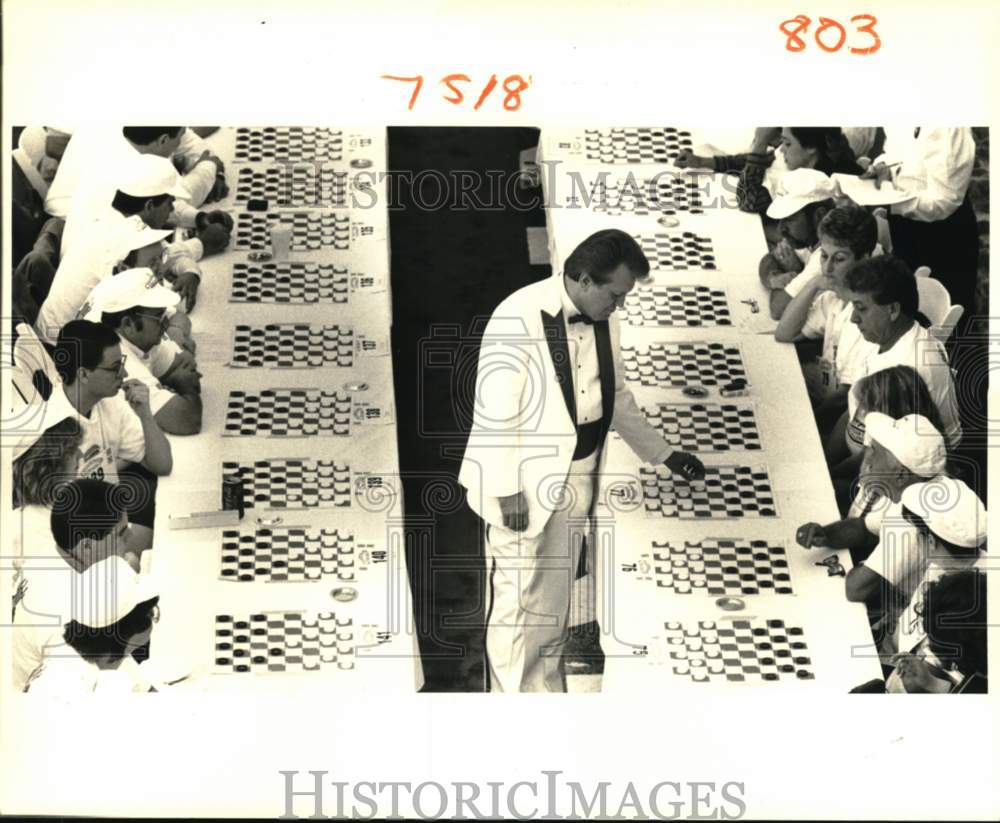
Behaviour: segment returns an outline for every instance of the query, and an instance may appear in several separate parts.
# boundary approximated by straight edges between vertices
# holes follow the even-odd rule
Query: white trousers
[[[486,547],[487,595],[486,643],[488,688],[495,692],[566,692],[560,661],[569,626],[571,596],[584,538],[589,540],[592,526],[590,516],[597,481],[598,449],[591,457],[573,462],[563,488],[562,503],[551,515],[541,533],[534,537],[493,525],[487,525]]]

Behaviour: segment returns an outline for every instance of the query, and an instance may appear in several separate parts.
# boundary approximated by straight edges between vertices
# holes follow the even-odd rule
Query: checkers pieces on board
[[[349,251],[351,246],[351,227],[349,215],[330,212],[287,212],[254,213],[244,211],[238,215],[233,246],[234,250],[254,251],[269,250],[271,246],[270,227],[278,222],[293,228],[290,249],[293,253],[330,249]]]
[[[761,450],[761,443],[752,406],[723,403],[698,403],[694,404],[661,404],[643,409],[648,422],[662,434],[666,442],[676,449],[699,451]]]
[[[350,507],[352,488],[350,466],[325,460],[270,458],[247,463],[223,462],[223,477],[238,477],[242,480],[244,501],[247,508],[279,508],[298,509]]]
[[[715,596],[742,596],[762,594],[793,594],[787,556],[783,546],[771,544],[764,540],[726,539],[707,538],[697,542],[674,543],[653,541],[653,570],[656,587],[678,594],[699,594]]]
[[[649,262],[651,269],[662,271],[678,271],[695,269],[708,270],[716,270],[717,266],[711,239],[697,235],[692,231],[648,234],[635,236]]]
[[[751,618],[729,621],[700,621],[696,624],[666,622],[664,636],[670,664],[675,675],[686,677],[695,682],[771,682],[785,680],[813,680],[812,663],[802,629],[786,625],[783,620]]]
[[[267,127],[259,128],[241,127],[236,129],[236,137],[234,159],[235,163],[278,161],[284,162],[337,161],[343,159],[343,132],[326,128],[290,127]]]
[[[752,517],[776,517],[777,511],[767,469],[741,466],[705,466],[705,480],[688,482],[674,477],[666,466],[640,467],[640,477],[646,515],[653,518],[714,519]]]
[[[354,362],[354,340],[352,328],[337,325],[271,324],[260,327],[239,324],[234,329],[233,355],[230,365],[234,367],[302,368],[319,367],[335,367],[350,368]]]
[[[232,530],[223,530],[220,566],[220,579],[243,582],[305,582],[335,579],[342,582],[355,581],[355,543],[353,534],[336,530],[307,530],[303,528],[261,528],[248,533]]]
[[[294,673],[325,670],[349,670],[355,667],[355,641],[353,619],[326,612],[311,615],[303,612],[262,612],[245,615],[220,614],[215,616],[215,632],[214,671],[221,674],[242,673],[262,674],[269,673]]]
[[[620,313],[630,324],[640,326],[672,326],[689,327],[712,326],[731,326],[732,321],[725,290],[699,285],[665,286],[656,285],[638,289],[629,294]]]
[[[697,343],[656,343],[646,347],[621,347],[622,355],[626,371],[626,379],[649,387],[723,386],[736,379],[747,379],[740,348],[735,344]]]
[[[347,173],[331,168],[320,168],[310,165],[300,166],[281,166],[264,169],[258,169],[244,166],[239,168],[234,199],[235,204],[244,205],[249,199],[266,199],[271,207],[309,207],[342,208],[347,206]]]
[[[258,436],[281,437],[325,436],[350,436],[352,401],[348,392],[325,391],[317,389],[266,389],[258,393],[236,390],[229,393],[223,436]]]
[[[585,130],[583,142],[588,160],[611,164],[633,163],[640,164],[660,164],[673,160],[681,150],[692,148],[692,137],[690,132],[668,127],[624,127],[620,128]]]
[[[248,302],[301,304],[322,303],[346,304],[349,300],[350,288],[350,276],[346,267],[302,262],[276,262],[250,263],[236,262],[233,267],[230,302]]]
[[[675,215],[679,213],[703,214],[702,192],[697,180],[687,175],[677,175],[668,173],[654,178],[637,179],[630,176],[622,181],[598,181],[592,192],[593,212],[615,216],[630,214],[638,216],[663,215]]]

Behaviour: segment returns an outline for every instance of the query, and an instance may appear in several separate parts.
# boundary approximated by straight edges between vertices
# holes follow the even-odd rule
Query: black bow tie
[[[569,324],[582,323],[589,325],[591,325],[595,322],[591,318],[582,314],[576,314],[569,317],[568,322]]]

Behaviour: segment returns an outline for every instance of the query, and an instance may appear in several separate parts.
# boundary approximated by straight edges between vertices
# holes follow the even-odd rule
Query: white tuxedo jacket
[[[518,290],[498,305],[484,331],[479,357],[473,423],[459,475],[459,483],[466,488],[469,506],[485,521],[500,528],[503,524],[498,498],[524,492],[528,509],[527,537],[540,534],[553,510],[560,506],[559,491],[567,476],[576,446],[576,407],[560,293],[562,288],[561,274]],[[645,418],[625,384],[619,339],[619,321],[616,313],[607,321],[594,323],[601,383],[604,426],[617,431],[640,458],[649,463],[661,463],[673,451]]]

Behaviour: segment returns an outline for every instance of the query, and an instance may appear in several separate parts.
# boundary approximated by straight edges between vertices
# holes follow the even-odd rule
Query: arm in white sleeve
[[[211,149],[205,140],[197,136],[190,128],[183,127],[179,144],[173,155],[182,159],[182,166],[186,171],[190,169],[193,164],[203,153],[207,151],[211,152]]]
[[[196,264],[204,255],[204,247],[201,240],[196,237],[173,243],[166,243],[164,249],[165,255],[164,260],[171,269],[178,273],[185,270],[197,270]],[[180,263],[174,261],[190,261],[189,268],[177,270]]]
[[[929,130],[927,142],[927,153],[924,157],[924,179],[919,187],[907,178],[905,165],[897,169],[897,186],[916,195],[915,199],[894,207],[895,213],[926,222],[943,220],[953,214],[963,201],[970,181],[975,157],[975,144],[968,129],[958,128]]]

